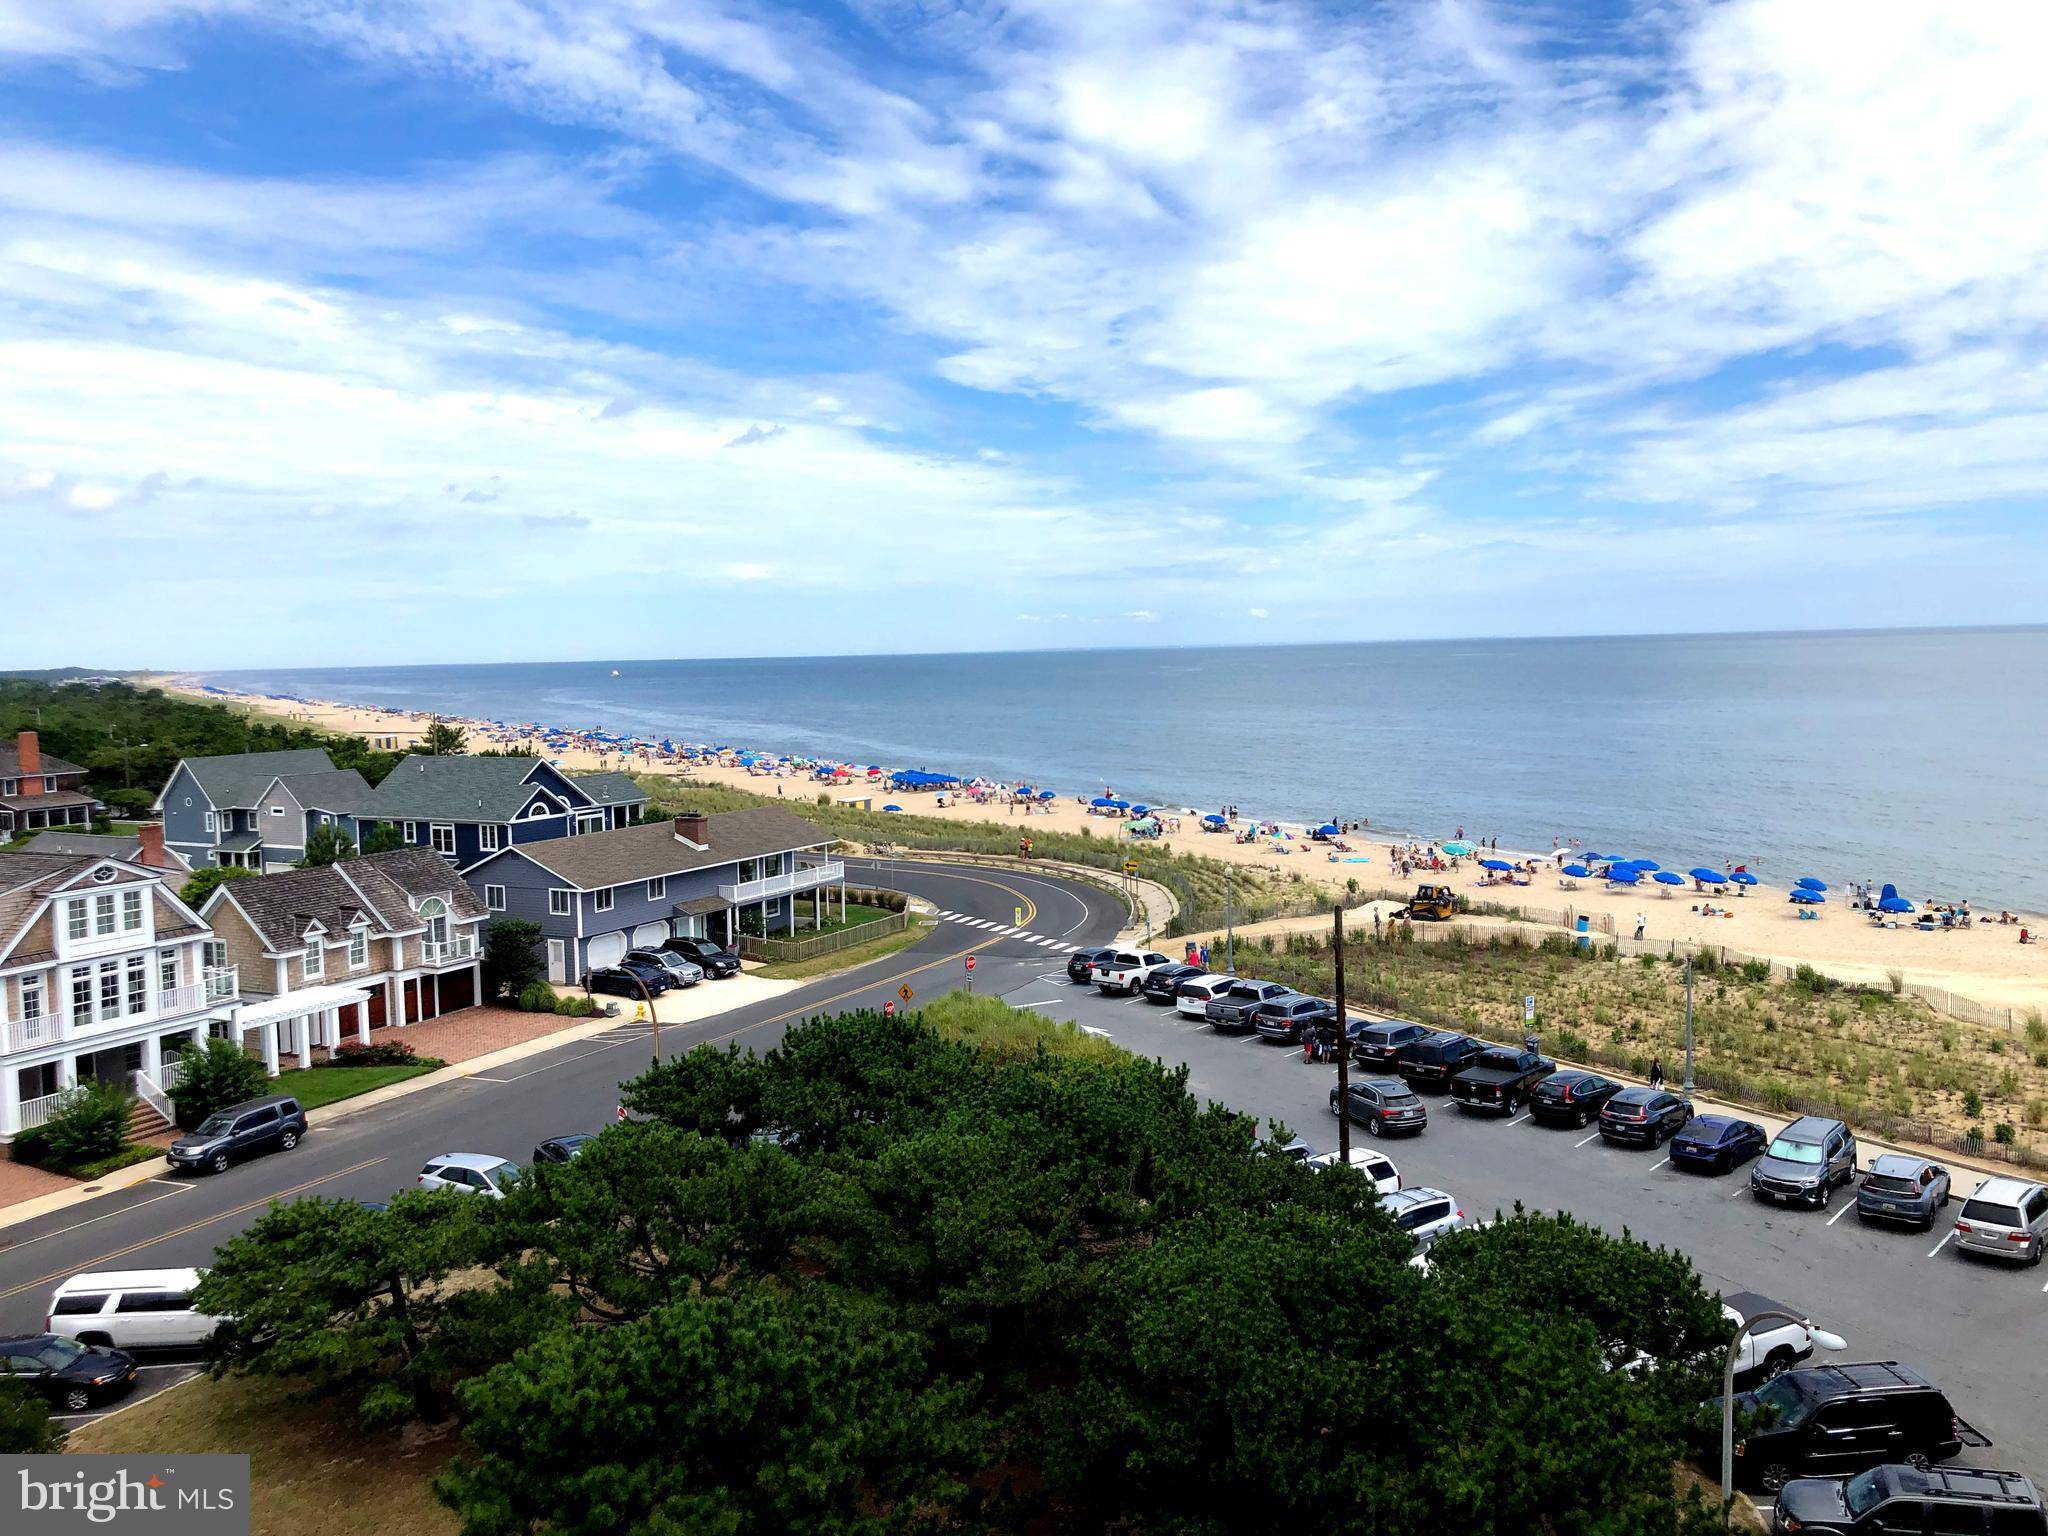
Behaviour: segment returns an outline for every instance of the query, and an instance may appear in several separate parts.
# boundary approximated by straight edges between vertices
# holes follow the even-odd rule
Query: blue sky
[[[1626,5],[1068,3],[749,5],[623,0],[0,0],[0,519],[12,534],[0,663],[207,666],[789,653],[2043,621],[2048,587],[2048,102],[2034,76],[2048,38],[2042,7],[1776,0]]]

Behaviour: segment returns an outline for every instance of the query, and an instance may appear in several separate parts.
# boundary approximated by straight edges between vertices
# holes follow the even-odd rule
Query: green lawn
[[[408,1065],[378,1066],[322,1067],[282,1071],[269,1091],[294,1095],[303,1109],[309,1110],[352,1097],[435,1070],[443,1064],[436,1059],[424,1058]]]
[[[763,964],[749,973],[770,980],[804,980],[845,970],[897,952],[914,944],[928,933],[932,924],[913,921],[904,930],[863,943],[854,944],[835,952],[805,960]]]
[[[838,903],[828,899],[825,903],[826,919],[816,930],[811,927],[814,909],[812,902],[800,900],[795,903],[795,932],[786,935],[779,933],[774,936],[802,939],[831,934],[871,923],[893,915],[888,909],[854,902],[847,902],[843,921],[838,916]]]

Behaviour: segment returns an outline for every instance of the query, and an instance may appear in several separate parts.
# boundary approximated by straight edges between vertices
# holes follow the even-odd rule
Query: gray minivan
[[[1856,1177],[1857,1149],[1852,1131],[1840,1120],[1803,1115],[1770,1140],[1763,1154],[1752,1165],[1750,1185],[1755,1198],[1826,1208],[1836,1188],[1852,1183]]]
[[[2039,1264],[2048,1245],[2048,1186],[2000,1176],[1985,1179],[1961,1209],[1953,1227],[1958,1250]]]

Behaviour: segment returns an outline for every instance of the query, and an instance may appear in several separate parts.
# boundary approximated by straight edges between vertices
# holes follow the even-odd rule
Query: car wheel
[[[227,1152],[218,1152],[210,1161],[208,1165],[213,1173],[219,1174],[223,1173],[228,1169],[230,1162]]]
[[[1511,1094],[1504,1099],[1502,1107],[1503,1114],[1510,1117],[1515,1113],[1518,1106],[1516,1098]]]
[[[280,1149],[288,1151],[296,1147],[300,1138],[300,1133],[295,1129],[286,1129],[279,1138]]]
[[[1789,1466],[1783,1463],[1772,1463],[1764,1469],[1759,1480],[1762,1490],[1775,1494],[1791,1480],[1793,1475]]]
[[[1922,1453],[1911,1453],[1904,1458],[1905,1464],[1924,1474],[1932,1469],[1929,1457]]]
[[[77,1335],[77,1342],[83,1345],[111,1348],[113,1343],[109,1335],[99,1332],[90,1332]]]
[[[1383,1134],[1381,1124],[1376,1116],[1366,1122],[1367,1133],[1376,1139]]]
[[[91,1405],[90,1394],[83,1387],[71,1387],[63,1392],[60,1400],[65,1410],[71,1413],[81,1413],[87,1411]]]
[[[1772,1352],[1765,1360],[1761,1373],[1762,1379],[1766,1381],[1774,1379],[1792,1368],[1795,1358],[1789,1350],[1780,1349]]]

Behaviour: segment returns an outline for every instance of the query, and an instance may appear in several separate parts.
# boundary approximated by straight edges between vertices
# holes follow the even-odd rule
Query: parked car
[[[680,937],[671,939],[662,947],[667,951],[697,965],[712,979],[726,979],[741,972],[741,957],[736,953],[706,938]]]
[[[2041,1262],[2048,1239],[2048,1189],[2037,1183],[1995,1176],[1981,1182],[1954,1222],[1957,1250],[2036,1264]]]
[[[195,1130],[173,1139],[165,1154],[172,1170],[224,1172],[233,1162],[271,1150],[292,1150],[307,1132],[307,1120],[296,1098],[286,1095],[269,1095],[222,1109],[208,1116]]]
[[[1814,1209],[1825,1209],[1837,1187],[1849,1185],[1856,1177],[1857,1148],[1852,1131],[1840,1120],[1804,1115],[1773,1137],[1751,1171],[1750,1188],[1758,1199],[1811,1205]]]
[[[137,1371],[134,1359],[124,1351],[96,1346],[47,1333],[0,1338],[0,1379],[11,1380],[47,1399],[58,1411],[75,1414],[128,1393],[135,1386]]]
[[[1490,1111],[1510,1115],[1518,1108],[1533,1087],[1555,1072],[1555,1063],[1532,1049],[1488,1046],[1451,1077],[1449,1085],[1452,1098],[1462,1109]]]
[[[1072,984],[1088,985],[1094,982],[1094,965],[1100,960],[1113,956],[1116,952],[1114,948],[1089,947],[1076,950],[1069,957],[1066,968],[1067,977]]]
[[[1235,981],[1234,977],[1217,973],[1199,973],[1192,977],[1184,978],[1176,987],[1174,1002],[1177,1013],[1185,1017],[1204,1019],[1207,1004],[1226,991]]]
[[[1161,953],[1146,950],[1116,949],[1094,963],[1093,980],[1104,994],[1119,993],[1134,995],[1139,993],[1145,980],[1155,971],[1177,963]]]
[[[1284,1143],[1275,1141],[1270,1138],[1261,1138],[1255,1145],[1255,1150],[1268,1155],[1277,1156],[1304,1163],[1311,1162],[1319,1155],[1317,1149],[1303,1137],[1296,1136]]]
[[[595,1133],[572,1133],[543,1140],[534,1149],[532,1160],[534,1164],[559,1164],[573,1161],[596,1138]]]
[[[204,1272],[189,1268],[85,1273],[64,1280],[53,1293],[45,1321],[46,1331],[74,1338],[82,1344],[130,1350],[141,1348],[193,1348],[206,1342],[218,1320],[194,1310],[191,1297]]]
[[[1412,1044],[1396,1066],[1399,1074],[1416,1088],[1444,1089],[1454,1075],[1487,1048],[1486,1043],[1468,1035],[1441,1031],[1434,1031]]]
[[[1267,1001],[1259,1008],[1254,1020],[1254,1029],[1268,1042],[1300,1044],[1307,1029],[1326,1022],[1330,1025],[1329,1040],[1335,1042],[1335,1006],[1330,1001],[1298,994],[1289,995]]]
[[[1401,1189],[1400,1176],[1396,1165],[1380,1153],[1368,1148],[1354,1147],[1350,1154],[1350,1166],[1372,1180],[1382,1197]],[[1332,1152],[1315,1155],[1307,1160],[1310,1166],[1324,1168],[1339,1166],[1339,1154]]]
[[[1181,983],[1204,974],[1199,967],[1178,961],[1156,969],[1147,975],[1140,989],[1147,1002],[1160,1005],[1171,1005],[1175,1002],[1177,990]]]
[[[451,1152],[434,1157],[423,1167],[416,1181],[419,1187],[426,1189],[442,1189],[503,1199],[522,1172],[518,1166],[510,1161],[493,1155]]]
[[[1373,1078],[1349,1082],[1349,1116],[1375,1137],[1390,1134],[1416,1134],[1426,1129],[1428,1119],[1426,1106],[1406,1083],[1396,1078]],[[1332,1087],[1328,1103],[1333,1115],[1340,1113],[1338,1089]]]
[[[1609,1098],[1598,1117],[1598,1130],[1604,1141],[1655,1147],[1684,1127],[1693,1117],[1693,1107],[1677,1095],[1658,1089],[1633,1087],[1624,1089]]]
[[[1414,1243],[1417,1256],[1423,1254],[1431,1243],[1444,1234],[1461,1228],[1465,1222],[1464,1214],[1453,1196],[1443,1190],[1426,1187],[1412,1187],[1384,1196],[1382,1202],[1398,1229],[1410,1236]]]
[[[1206,1004],[1204,1016],[1213,1028],[1226,1032],[1254,1029],[1259,1009],[1267,1002],[1289,994],[1291,989],[1277,983],[1237,979],[1221,994]]]
[[[629,951],[625,958],[627,963],[653,967],[662,973],[671,987],[680,988],[692,987],[704,980],[706,973],[700,965],[669,950],[637,948]]]
[[[1935,1223],[1937,1211],[1949,1204],[1951,1180],[1947,1169],[1925,1158],[1887,1153],[1876,1158],[1859,1183],[1856,1194],[1857,1215],[1860,1221],[1902,1222],[1930,1231]]]
[[[638,963],[623,961],[618,965],[593,969],[585,978],[586,990],[594,994],[603,993],[638,999],[660,996],[670,988],[666,974],[661,968]]]
[[[1762,1153],[1768,1139],[1763,1127],[1752,1121],[1721,1115],[1696,1116],[1671,1139],[1668,1148],[1673,1166],[1719,1174]]]
[[[1796,1477],[1849,1475],[1883,1463],[1925,1464],[1953,1459],[1966,1445],[1990,1443],[1958,1417],[1940,1389],[1916,1371],[1895,1361],[1808,1366],[1785,1372],[1751,1392],[1737,1394],[1738,1438],[1735,1447],[1737,1480],[1743,1487],[1774,1492]]]
[[[1971,1467],[1918,1468],[1902,1464],[1886,1464],[1848,1478],[1795,1478],[1779,1489],[1773,1513],[1773,1532],[1850,1533],[1988,1532],[1990,1536],[2048,1536],[2048,1517],[2037,1489],[2024,1474]]]
[[[1740,1389],[1777,1376],[1811,1358],[1815,1348],[1813,1324],[1796,1309],[1755,1292],[1734,1292],[1721,1296],[1723,1315],[1738,1328],[1747,1321],[1767,1313],[1790,1314],[1803,1320],[1763,1325],[1744,1337],[1737,1349],[1735,1380]]]
[[[1583,1127],[1596,1119],[1604,1105],[1623,1088],[1621,1084],[1600,1074],[1582,1069],[1565,1069],[1552,1072],[1533,1085],[1527,1097],[1531,1114],[1539,1123]]]
[[[1354,1033],[1351,1048],[1352,1057],[1362,1067],[1371,1072],[1387,1073],[1395,1071],[1409,1048],[1434,1032],[1426,1026],[1402,1020],[1363,1023]]]

